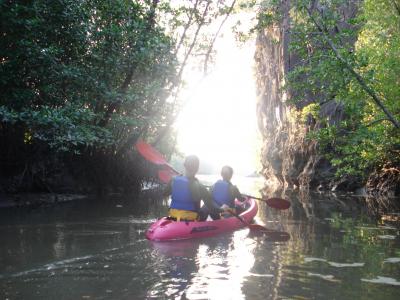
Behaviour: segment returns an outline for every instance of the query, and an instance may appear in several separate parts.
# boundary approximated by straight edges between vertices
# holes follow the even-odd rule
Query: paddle
[[[291,205],[291,203],[287,200],[279,198],[267,198],[267,199],[255,197],[251,195],[241,194],[243,196],[252,198],[257,200],[260,201],[266,202],[268,206],[272,207],[279,210],[284,210],[288,209]]]
[[[136,150],[147,160],[155,164],[160,165],[164,165],[166,166],[177,174],[179,174],[179,172],[172,167],[166,160],[161,153],[160,153],[150,145],[146,143],[141,140],[139,140],[135,145]]]
[[[140,140],[136,143],[135,147],[140,154],[147,160],[155,164],[160,165],[167,167],[158,171],[158,177],[162,182],[167,183],[171,180],[173,176],[179,175],[179,172],[170,165],[166,160],[161,153],[160,153],[150,145]],[[255,197],[250,195],[242,194],[243,196],[253,198],[260,201],[266,202],[268,206],[280,210],[285,210],[289,208],[291,204],[288,200],[283,199],[279,198],[269,198],[267,199]]]
[[[250,231],[254,231],[268,235],[271,239],[276,240],[282,241],[286,241],[290,239],[290,237],[289,233],[282,231],[277,231],[270,229],[267,228],[261,225],[255,224],[251,224],[245,221],[241,216],[237,214],[232,211],[228,210],[229,213],[234,216],[241,221],[244,225],[250,229]]]
[[[160,182],[166,183],[170,182],[170,181],[174,175],[175,176],[179,174],[171,174],[171,170],[162,169],[158,171],[158,178],[162,181]]]

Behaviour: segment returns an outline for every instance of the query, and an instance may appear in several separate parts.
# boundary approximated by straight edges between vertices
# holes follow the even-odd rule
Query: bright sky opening
[[[194,154],[199,156],[201,163],[211,165],[218,171],[225,164],[231,165],[236,173],[246,175],[254,172],[257,168],[256,152],[259,147],[257,143],[258,132],[256,118],[256,104],[255,85],[253,73],[254,40],[239,48],[229,28],[215,45],[217,52],[215,64],[210,66],[211,73],[202,79],[199,73],[195,73],[186,79],[188,88],[182,93],[183,101],[188,101],[181,112],[176,125],[178,132],[178,147],[185,155]]]

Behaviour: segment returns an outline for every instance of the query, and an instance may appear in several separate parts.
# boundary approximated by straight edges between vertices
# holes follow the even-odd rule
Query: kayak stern
[[[245,226],[245,224],[236,217],[210,221],[181,221],[179,222],[168,219],[164,217],[154,222],[146,232],[146,238],[153,241],[162,241],[181,240],[186,239],[207,237],[226,232],[237,230]],[[258,209],[257,205],[254,199],[249,198],[247,199],[248,209],[240,214],[241,218],[247,223],[251,222],[257,213]]]

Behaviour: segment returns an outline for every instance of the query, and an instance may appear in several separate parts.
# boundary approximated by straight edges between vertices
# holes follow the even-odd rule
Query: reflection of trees
[[[298,220],[308,219],[312,219],[314,215],[314,211],[307,194],[301,195],[304,197],[295,199],[287,196],[285,191],[281,190],[272,191],[268,190],[268,197],[277,197],[290,199],[292,203],[291,209],[284,211],[278,211],[267,206],[266,203],[259,202],[259,211],[257,217],[258,220],[265,224],[267,228],[283,231],[287,231],[291,236],[290,240],[282,243],[270,241],[264,237],[260,237],[261,241],[259,241],[261,247],[256,247],[255,256],[264,258],[257,264],[265,264],[265,267],[270,274],[274,277],[265,282],[263,287],[267,290],[268,299],[277,299],[281,298],[281,290],[284,286],[286,281],[286,266],[293,265],[299,265],[302,261],[301,253],[308,249],[314,235],[315,226],[310,226],[305,222],[298,222]],[[267,252],[265,247],[272,250]]]
[[[397,256],[395,242],[390,240],[383,240],[378,237],[388,233],[389,228],[371,225],[371,216],[376,214],[366,207],[364,198],[352,195],[342,195],[313,193],[308,190],[291,191],[264,189],[262,193],[272,197],[279,197],[291,200],[292,205],[288,211],[277,211],[259,202],[258,219],[265,224],[268,228],[287,231],[291,235],[291,239],[284,243],[272,243],[264,242],[264,248],[257,248],[254,256],[271,256],[257,263],[265,263],[267,268],[272,269],[274,276],[265,287],[271,299],[299,296],[304,297],[314,297],[314,293],[319,291],[318,281],[312,279],[307,275],[308,271],[323,274],[334,274],[336,282],[341,282],[345,287],[339,291],[343,294],[345,289],[352,290],[351,285],[360,278],[373,276],[371,274],[383,274],[390,272],[392,265],[382,263],[384,257]],[[331,262],[346,263],[362,262],[367,264],[362,268],[334,269],[326,262],[304,264],[304,256],[317,257]],[[333,287],[327,294],[338,295]],[[272,250],[266,253],[265,247]],[[375,212],[380,210],[375,207]]]
[[[386,197],[379,195],[368,195],[365,200],[366,200],[367,209],[370,214],[377,217],[382,217],[384,220],[394,222],[400,225],[400,217],[392,218],[388,216],[394,216],[396,212],[400,211],[400,198],[397,202],[392,198]]]

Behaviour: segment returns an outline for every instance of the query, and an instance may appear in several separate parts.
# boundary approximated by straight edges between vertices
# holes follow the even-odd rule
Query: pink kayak
[[[179,240],[212,236],[220,233],[233,231],[247,226],[236,217],[231,217],[229,218],[211,221],[193,221],[189,222],[181,221],[179,222],[168,219],[164,217],[153,223],[147,231],[146,234],[147,239],[154,241],[164,241]],[[250,223],[257,213],[258,207],[255,200],[247,197],[245,204],[247,209],[240,214],[240,216],[245,222]]]

